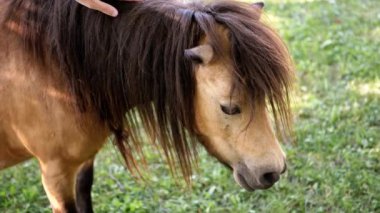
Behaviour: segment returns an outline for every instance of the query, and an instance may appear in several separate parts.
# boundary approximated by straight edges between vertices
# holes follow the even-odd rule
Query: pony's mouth
[[[255,189],[250,186],[247,182],[243,175],[239,174],[238,172],[234,171],[233,174],[235,180],[240,186],[248,191],[254,191]]]

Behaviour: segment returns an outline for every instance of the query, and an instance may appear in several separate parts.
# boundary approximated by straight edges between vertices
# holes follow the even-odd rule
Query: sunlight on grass
[[[371,32],[370,37],[373,41],[378,42],[380,42],[380,27],[375,27]],[[379,14],[379,20],[380,18],[380,12]]]
[[[289,19],[282,17],[274,15],[276,14],[270,13],[264,13],[264,14],[261,18],[261,20],[270,26],[276,28],[280,27],[282,25],[287,25],[287,24],[289,21]]]
[[[305,87],[301,87],[300,90],[293,94],[292,99],[292,106],[294,110],[294,111],[298,111],[304,108],[311,107],[313,103],[316,99],[315,95],[309,92],[307,92],[307,88]]]
[[[354,81],[350,83],[350,87],[352,91],[359,93],[357,94],[366,95],[379,95],[379,99],[380,97],[380,80],[376,80],[378,81],[363,83],[357,83]]]

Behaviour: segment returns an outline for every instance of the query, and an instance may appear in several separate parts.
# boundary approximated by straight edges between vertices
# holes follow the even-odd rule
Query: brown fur
[[[162,149],[171,168],[180,167],[187,182],[192,171],[192,163],[196,160],[195,141],[199,139],[209,152],[234,170],[235,181],[248,190],[271,187],[284,169],[285,156],[272,130],[266,106],[268,102],[272,109],[277,124],[286,127],[277,129],[285,130],[289,123],[288,89],[292,78],[290,60],[286,49],[276,34],[259,20],[261,11],[249,4],[226,1],[219,1],[209,4],[185,4],[172,1],[154,0],[137,3],[111,1],[121,12],[118,18],[114,19],[80,6],[73,1],[17,0],[5,0],[0,5],[0,101],[0,145],[0,170],[32,157],[37,157],[41,169],[43,185],[55,212],[75,211],[75,209],[91,209],[90,198],[92,167],[88,165],[111,133],[131,172],[137,168],[137,156],[143,157],[141,146],[143,135],[149,134],[151,142]],[[220,108],[228,103],[238,105],[242,113],[233,116],[224,114]]]
[[[292,76],[290,62],[286,48],[276,34],[259,20],[260,12],[249,4],[226,1],[219,1],[209,4],[184,4],[173,1],[149,0],[142,3],[108,2],[118,7],[121,12],[117,19],[110,18],[95,11],[88,10],[72,1],[20,0],[7,0],[3,23],[5,27],[17,33],[26,45],[27,51],[32,61],[44,70],[39,76],[53,76],[63,82],[64,93],[57,92],[57,96],[70,103],[74,103],[74,107],[85,115],[91,113],[115,135],[115,142],[126,161],[128,167],[133,170],[137,165],[133,153],[141,154],[141,144],[142,134],[138,128],[140,118],[145,131],[149,134],[153,142],[157,141],[163,150],[171,167],[178,161],[185,178],[191,174],[191,164],[196,160],[194,145],[196,131],[194,105],[195,86],[194,63],[184,54],[185,50],[199,44],[202,38],[207,37],[216,54],[216,58],[223,57],[223,50],[220,46],[222,38],[218,32],[218,26],[222,25],[227,29],[233,67],[234,87],[246,91],[251,109],[258,100],[268,100],[277,121],[287,127],[290,115],[288,100],[288,90]]]

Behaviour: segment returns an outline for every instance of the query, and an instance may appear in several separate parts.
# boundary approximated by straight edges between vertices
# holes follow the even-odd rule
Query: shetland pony
[[[212,3],[185,3],[169,0],[149,0],[131,3],[113,0],[106,1],[119,9],[119,17],[113,18],[80,6],[75,1],[41,0],[3,0],[0,5],[0,170],[31,158],[36,158],[40,166],[43,185],[54,212],[92,212],[90,191],[93,177],[93,159],[108,137],[112,136],[130,171],[138,172],[139,159],[144,157],[141,146],[142,138],[147,135],[153,145],[159,147],[171,168],[179,168],[187,182],[192,172],[192,166],[196,159],[196,143],[200,143],[221,162],[232,169],[236,182],[247,190],[264,189],[273,185],[285,170],[285,156],[272,129],[270,111],[278,130],[286,132],[289,127],[290,114],[288,92],[292,79],[291,62],[286,48],[275,32],[260,21],[262,3],[250,4],[231,1],[216,1]]]

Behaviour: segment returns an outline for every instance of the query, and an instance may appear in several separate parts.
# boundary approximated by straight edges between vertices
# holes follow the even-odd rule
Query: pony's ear
[[[257,3],[253,3],[251,4],[252,8],[254,8],[257,12],[257,17],[254,17],[258,20],[259,20],[262,14],[264,6],[264,3],[262,2],[255,2]]]
[[[253,7],[258,9],[261,10],[264,8],[265,4],[262,2],[257,2],[252,4]]]
[[[185,57],[189,58],[190,59],[195,63],[200,64],[207,64],[212,60],[214,55],[214,51],[210,44],[203,44],[205,45],[200,45],[190,49],[186,49],[185,52]]]

